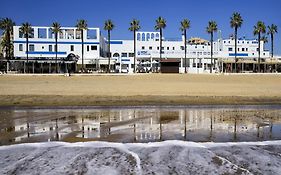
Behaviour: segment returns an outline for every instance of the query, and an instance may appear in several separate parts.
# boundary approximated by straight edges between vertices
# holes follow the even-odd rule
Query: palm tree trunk
[[[136,73],[136,32],[134,29],[134,73]]]
[[[56,73],[58,73],[58,69],[57,58],[57,53],[58,49],[57,44],[58,37],[58,33],[56,33],[55,36],[55,50],[56,54],[55,57],[56,55],[55,59],[56,71]]]
[[[271,34],[271,56],[273,59],[274,55],[274,36],[275,35]],[[278,65],[276,61],[275,68],[275,72],[277,72],[277,67]]]
[[[235,73],[237,73],[237,28],[235,25]]]
[[[273,49],[274,49],[273,45],[274,47],[274,37],[272,33],[271,35],[271,55],[272,59],[274,55]]]
[[[259,31],[258,38],[258,72],[261,72],[260,65],[260,45],[261,35]]]
[[[111,55],[110,50],[110,30],[108,30],[108,73],[110,73],[110,59]]]
[[[8,70],[10,66],[9,67],[11,54],[10,52],[11,48],[10,41],[11,41],[10,36],[11,38],[10,34],[10,30],[7,30],[7,42],[8,44],[6,49],[6,53],[7,67],[7,71],[10,71]]]
[[[10,30],[7,31],[7,35],[8,49],[8,54],[7,55],[10,61],[11,55],[11,47],[10,43],[11,41]]]
[[[160,28],[160,63],[162,60],[162,28]]]
[[[28,50],[29,42],[28,35],[27,33],[26,40],[26,51],[27,59],[27,63],[26,70],[27,68],[27,73],[29,73],[29,65],[28,67],[29,59],[29,53],[28,52],[29,48]]]
[[[210,73],[212,73],[213,61],[213,31],[211,34],[211,60]]]
[[[187,62],[186,58],[187,59],[186,57],[187,53],[186,38],[186,30],[184,30],[184,43],[185,47],[184,45],[185,48],[185,73],[187,73],[187,67],[186,66],[187,66],[186,62]]]
[[[83,30],[82,28],[81,33],[82,47],[82,73],[84,73],[84,35]]]

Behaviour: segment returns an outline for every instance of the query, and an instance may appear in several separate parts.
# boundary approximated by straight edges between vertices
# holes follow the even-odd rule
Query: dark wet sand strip
[[[267,97],[265,93],[264,96],[257,96],[253,97],[243,96],[102,96],[82,95],[84,96],[76,95],[68,95],[64,96],[54,95],[0,95],[0,106],[4,107],[5,106],[65,106],[133,106],[156,105],[160,106],[165,105],[271,105],[275,104],[280,105],[281,103],[281,97],[273,96],[268,96]]]

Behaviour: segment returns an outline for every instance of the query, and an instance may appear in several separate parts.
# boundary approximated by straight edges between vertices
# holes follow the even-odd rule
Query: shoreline
[[[62,106],[69,107],[73,106],[106,107],[114,106],[119,107],[123,106],[126,107],[133,106],[137,107],[142,106],[176,106],[199,105],[281,105],[281,97],[270,97],[266,96],[258,97],[227,96],[91,96],[87,96],[69,95],[65,96],[51,95],[0,95],[0,107],[58,107],[56,106],[64,107]]]

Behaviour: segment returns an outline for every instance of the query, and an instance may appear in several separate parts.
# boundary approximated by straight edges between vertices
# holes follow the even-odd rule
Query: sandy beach
[[[83,105],[90,106],[149,105],[174,105],[221,104],[281,104],[281,75],[276,74],[250,75],[220,75],[164,74],[141,74],[137,75],[107,75],[73,76],[67,77],[60,75],[48,75],[44,76],[34,75],[8,75],[0,76],[0,106],[78,106]]]

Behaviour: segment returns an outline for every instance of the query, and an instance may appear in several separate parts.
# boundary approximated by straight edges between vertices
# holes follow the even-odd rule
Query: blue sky
[[[33,25],[47,26],[52,24],[56,20],[64,26],[74,26],[78,19],[86,19],[90,27],[98,27],[102,28],[106,19],[112,19],[116,27],[112,33],[112,39],[132,39],[132,33],[128,32],[129,22],[134,18],[139,19],[143,31],[154,31],[155,19],[159,16],[163,16],[167,22],[167,26],[164,32],[164,36],[168,38],[180,38],[179,23],[183,18],[187,18],[191,20],[191,27],[188,33],[189,37],[196,36],[208,39],[209,37],[205,29],[209,20],[213,20],[217,21],[219,29],[222,30],[222,35],[225,39],[234,31],[230,27],[229,21],[232,13],[236,11],[241,13],[244,20],[243,26],[239,31],[239,37],[244,36],[251,39],[254,38],[253,33],[253,27],[259,19],[264,21],[266,25],[274,24],[278,25],[280,31],[275,37],[275,52],[281,56],[281,0],[79,0],[50,0],[46,1],[34,0],[1,0],[1,6],[0,17],[7,17],[11,18],[19,25],[24,22],[29,22]]]

